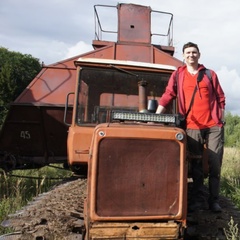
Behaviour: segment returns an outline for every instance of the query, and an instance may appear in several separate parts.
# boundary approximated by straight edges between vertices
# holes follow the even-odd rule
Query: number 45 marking
[[[31,139],[31,135],[30,135],[29,131],[21,131],[20,133],[20,137],[24,139]]]

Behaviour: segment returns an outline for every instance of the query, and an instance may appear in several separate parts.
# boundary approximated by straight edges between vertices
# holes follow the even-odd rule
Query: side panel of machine
[[[61,162],[65,162],[67,158],[66,140],[68,127],[63,123],[64,107],[50,106],[41,106],[37,107],[32,105],[11,105],[9,112],[0,135],[0,149],[2,156],[0,160],[0,165],[4,167],[4,160],[7,155],[14,155],[16,160],[15,167],[29,164],[33,166],[35,165],[45,165],[46,163]]]

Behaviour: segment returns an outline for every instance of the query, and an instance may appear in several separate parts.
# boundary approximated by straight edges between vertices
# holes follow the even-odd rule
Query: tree
[[[236,115],[233,116],[231,113],[227,113],[226,116],[225,134],[225,146],[228,147],[236,147],[240,149],[240,116]]]
[[[33,79],[37,75],[41,69],[41,65],[39,59],[35,58],[30,55],[12,51],[10,51],[6,48],[0,47],[0,126],[4,120],[9,107],[9,103],[15,100],[16,98],[26,87]]]

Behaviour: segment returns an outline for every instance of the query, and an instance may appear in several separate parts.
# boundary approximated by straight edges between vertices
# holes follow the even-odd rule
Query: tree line
[[[15,100],[19,95],[27,86],[41,70],[41,65],[39,59],[35,58],[28,54],[23,54],[18,52],[10,51],[4,47],[0,47],[0,127],[4,121],[7,112],[9,108],[9,103]]]
[[[228,147],[235,147],[239,149],[240,149],[240,116],[236,115],[232,115],[229,111],[226,115],[225,136],[225,146]]]

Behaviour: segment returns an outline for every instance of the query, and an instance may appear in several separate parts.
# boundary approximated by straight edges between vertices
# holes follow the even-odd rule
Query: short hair
[[[197,49],[198,51],[199,52],[200,52],[197,44],[196,44],[192,42],[189,42],[185,44],[184,43],[182,51],[184,54],[184,51],[186,48],[193,47]]]

